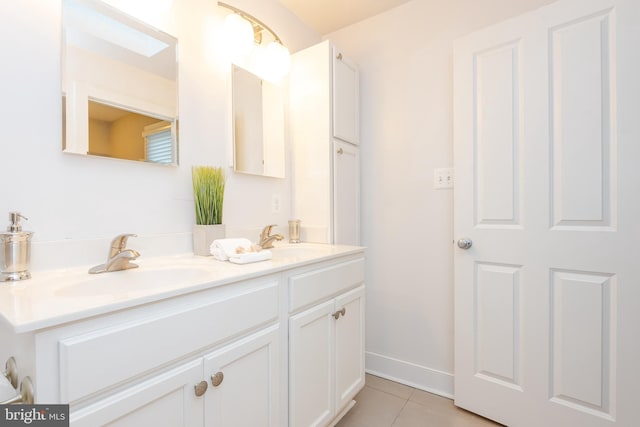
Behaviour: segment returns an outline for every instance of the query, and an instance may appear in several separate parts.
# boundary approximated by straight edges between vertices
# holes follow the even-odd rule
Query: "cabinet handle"
[[[224,377],[224,374],[220,371],[211,376],[211,381],[213,386],[216,387],[220,385],[223,381]]]
[[[198,397],[201,397],[206,392],[208,387],[208,383],[206,381],[202,381],[200,382],[194,386],[195,391],[195,395]]]
[[[344,151],[343,148],[339,148],[337,151],[338,154],[341,155],[345,152]]]
[[[343,58],[343,57],[342,53],[338,53],[337,58],[338,60],[342,60]]]
[[[340,315],[344,316],[346,313],[346,308],[343,307],[342,309],[335,312],[331,315],[337,320],[340,316]]]

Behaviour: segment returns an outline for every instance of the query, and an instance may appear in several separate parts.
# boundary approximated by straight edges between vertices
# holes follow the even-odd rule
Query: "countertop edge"
[[[84,310],[80,310],[27,322],[16,322],[7,317],[5,312],[0,311],[0,318],[10,329],[14,334],[24,334],[33,332],[87,319],[166,300],[239,282],[279,273],[322,262],[358,254],[365,254],[365,247],[355,246],[350,246],[340,252],[317,256],[291,262],[257,271],[253,271],[213,281],[185,283],[183,287],[132,298],[124,301],[120,301]],[[170,257],[155,257],[158,259]]]

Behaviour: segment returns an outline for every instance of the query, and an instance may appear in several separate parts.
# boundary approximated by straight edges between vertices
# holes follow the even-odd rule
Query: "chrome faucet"
[[[260,239],[258,245],[264,249],[273,248],[273,241],[276,240],[278,241],[283,240],[283,235],[277,234],[271,235],[271,231],[275,224],[271,224],[273,225],[268,225],[264,227],[260,235]]]
[[[106,263],[92,267],[89,271],[90,274],[95,274],[99,273],[117,271],[140,267],[136,264],[131,262],[140,256],[140,253],[135,250],[126,248],[128,237],[138,237],[134,234],[123,234],[117,236],[111,241],[108,258]]]

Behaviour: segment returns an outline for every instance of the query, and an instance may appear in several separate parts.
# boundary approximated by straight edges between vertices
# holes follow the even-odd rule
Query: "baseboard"
[[[453,374],[433,369],[413,363],[382,355],[371,352],[366,352],[365,357],[365,365],[367,373],[387,379],[448,398],[454,399],[454,378]]]
[[[341,419],[346,415],[349,410],[355,406],[356,402],[355,400],[351,400],[341,412],[329,423],[328,427],[333,427],[340,422]]]

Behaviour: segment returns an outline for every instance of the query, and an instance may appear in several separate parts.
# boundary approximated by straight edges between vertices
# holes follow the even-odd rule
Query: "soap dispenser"
[[[24,280],[31,277],[29,270],[31,237],[34,233],[27,231],[22,231],[21,219],[29,219],[17,212],[9,212],[9,218],[10,224],[7,228],[7,232],[0,232],[0,282]]]

